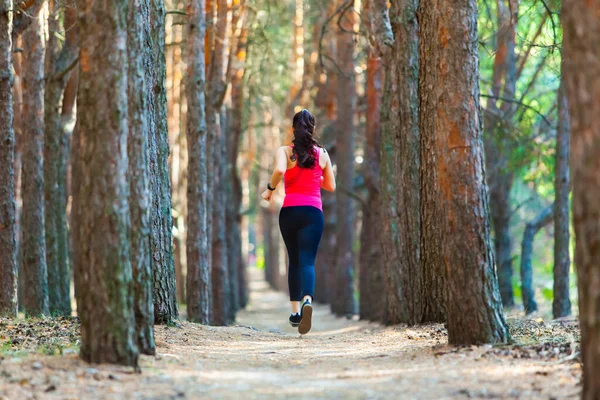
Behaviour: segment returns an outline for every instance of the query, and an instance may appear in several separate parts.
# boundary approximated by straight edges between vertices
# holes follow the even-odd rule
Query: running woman
[[[315,117],[305,108],[294,116],[292,126],[294,138],[291,146],[281,146],[276,151],[276,163],[271,179],[262,195],[263,199],[270,201],[274,190],[283,178],[285,187],[285,196],[279,218],[280,230],[287,249],[289,261],[288,284],[292,313],[289,318],[289,322],[293,327],[297,327],[301,335],[310,332],[312,319],[312,305],[315,282],[315,260],[324,226],[320,188],[333,192],[336,186],[331,160],[327,152],[314,138],[315,126]]]

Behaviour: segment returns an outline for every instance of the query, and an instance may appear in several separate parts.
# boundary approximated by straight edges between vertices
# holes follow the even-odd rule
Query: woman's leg
[[[300,309],[300,302],[302,298],[302,291],[300,271],[298,267],[298,257],[297,236],[298,230],[297,219],[293,208],[287,207],[281,209],[279,219],[280,230],[288,253],[289,266],[288,267],[288,284],[292,313],[297,313]]]
[[[298,267],[301,277],[301,293],[303,302],[307,300],[312,301],[314,295],[315,277],[315,261],[324,226],[324,220],[322,212],[318,209],[313,207],[305,207],[303,210],[303,218],[305,222],[297,234],[298,262]]]

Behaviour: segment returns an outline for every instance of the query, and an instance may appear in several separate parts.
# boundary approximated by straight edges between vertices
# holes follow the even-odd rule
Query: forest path
[[[302,337],[286,323],[289,313],[287,296],[270,289],[262,279],[262,272],[252,270],[251,301],[247,309],[239,313],[236,327],[213,327],[184,322],[177,327],[156,326],[157,357],[141,356],[141,374],[132,373],[131,369],[106,365],[90,365],[79,360],[75,353],[62,356],[30,356],[17,360],[0,360],[0,398],[21,399],[31,398],[76,399],[309,399],[385,399],[502,398],[576,398],[579,392],[580,366],[572,361],[559,360],[560,354],[530,350],[493,348],[489,346],[456,349],[446,345],[447,337],[442,325],[429,325],[412,328],[388,327],[331,316],[326,306],[316,306],[313,321],[313,331]]]

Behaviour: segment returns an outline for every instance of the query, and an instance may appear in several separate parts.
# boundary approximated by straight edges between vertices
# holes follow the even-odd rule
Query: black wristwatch
[[[274,191],[275,189],[276,188],[272,188],[270,185],[270,182],[268,182],[267,185],[267,189],[271,191]]]

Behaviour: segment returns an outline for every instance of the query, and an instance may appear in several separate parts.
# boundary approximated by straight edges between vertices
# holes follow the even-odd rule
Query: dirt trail
[[[456,349],[446,345],[447,337],[442,325],[432,325],[415,328],[388,327],[333,317],[325,306],[317,306],[314,315],[314,327],[310,334],[302,337],[286,323],[289,312],[286,296],[268,289],[256,270],[252,274],[251,306],[239,314],[237,327],[209,327],[183,322],[177,328],[157,327],[156,334],[158,357],[141,357],[142,374],[133,373],[130,369],[111,366],[92,366],[78,360],[76,354],[49,357],[36,355],[3,359],[0,363],[0,397],[12,399],[43,398],[78,399],[82,398],[125,399],[217,398],[222,399],[380,399],[499,398],[576,398],[579,393],[580,366],[562,354],[569,348],[548,346],[527,349],[479,347]]]

